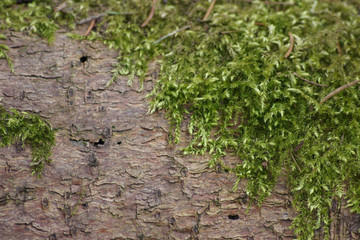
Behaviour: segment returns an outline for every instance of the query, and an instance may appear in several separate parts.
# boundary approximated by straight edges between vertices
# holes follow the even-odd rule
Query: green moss
[[[14,69],[13,64],[10,58],[7,54],[8,49],[9,49],[6,45],[2,44],[0,44],[0,58],[5,58],[12,73],[14,73]],[[2,39],[1,35],[0,38],[1,39]]]
[[[64,25],[75,27],[75,22],[100,13],[105,14],[88,37],[71,34],[74,39],[98,40],[119,51],[118,63],[108,84],[115,82],[119,75],[129,75],[129,85],[134,77],[145,78],[148,62],[155,59],[162,65],[159,78],[151,94],[150,112],[165,109],[172,128],[172,140],[177,143],[180,138],[180,127],[185,116],[189,116],[188,130],[193,139],[184,150],[184,154],[197,154],[212,153],[213,159],[209,162],[210,167],[221,166],[237,176],[237,183],[245,177],[248,181],[246,192],[253,201],[259,204],[270,195],[278,176],[285,173],[294,199],[293,205],[300,214],[294,219],[292,226],[300,239],[313,239],[316,230],[322,229],[328,239],[330,220],[329,212],[332,202],[346,200],[351,211],[360,213],[360,178],[359,157],[360,133],[359,88],[356,84],[323,103],[319,104],[330,92],[347,83],[359,79],[360,63],[360,49],[357,44],[360,37],[360,18],[357,11],[360,7],[359,1],[314,1],[310,0],[294,1],[295,5],[270,5],[257,1],[250,3],[237,0],[233,1],[217,0],[208,21],[201,21],[210,3],[206,1],[176,0],[157,3],[155,14],[146,27],[141,27],[151,8],[151,1],[105,1],[90,0],[86,1],[67,1],[68,6],[64,12],[52,13],[53,2],[36,1],[31,5],[21,7],[6,3],[0,5],[0,17],[9,24],[1,27],[19,30],[30,30],[51,40],[55,29]],[[226,166],[220,159],[230,152],[240,157],[236,166]],[[37,17],[29,9],[34,9],[45,22],[43,29],[27,27],[37,24]],[[290,46],[289,32],[294,36],[294,47],[289,56],[284,58]],[[320,87],[304,81],[300,77],[329,87]],[[26,12],[27,18],[20,19],[20,10]],[[175,34],[169,35],[178,29],[183,29]]]
[[[31,161],[32,174],[36,174],[40,177],[45,165],[50,163],[51,150],[55,143],[55,136],[54,131],[49,124],[36,115],[31,114],[24,112],[19,112],[13,109],[10,112],[6,111],[4,107],[0,106],[0,147],[8,146],[17,142],[18,143],[30,146],[32,154],[32,163]]]

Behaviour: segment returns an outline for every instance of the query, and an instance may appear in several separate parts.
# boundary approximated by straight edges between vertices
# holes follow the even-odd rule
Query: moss
[[[6,45],[2,44],[0,44],[0,58],[5,58],[12,73],[14,73],[14,67],[10,57],[7,54],[8,49],[9,49]],[[0,39],[4,39],[1,36],[0,34]]]
[[[315,230],[321,229],[329,239],[330,214],[329,209],[333,201],[341,201],[345,198],[351,211],[360,213],[360,174],[359,161],[360,129],[359,92],[358,85],[348,88],[322,104],[321,100],[338,87],[359,79],[360,63],[360,50],[358,46],[360,31],[359,2],[354,0],[344,1],[290,1],[291,5],[269,5],[262,1],[247,2],[238,0],[232,1],[218,0],[207,21],[201,21],[211,2],[186,0],[158,1],[154,16],[145,27],[141,27],[151,8],[151,1],[110,1],[89,0],[85,1],[67,1],[67,7],[61,12],[53,13],[53,2],[34,1],[31,5],[18,6],[6,1],[0,4],[0,16],[7,24],[0,27],[32,31],[52,41],[56,27],[67,25],[72,28],[83,19],[101,13],[103,16],[89,36],[69,35],[76,39],[98,40],[119,51],[118,63],[108,84],[115,82],[119,75],[129,75],[129,85],[134,77],[145,78],[148,61],[156,58],[161,65],[161,71],[155,87],[150,95],[150,112],[165,109],[172,128],[173,142],[179,142],[181,124],[185,115],[189,116],[188,130],[193,139],[184,150],[184,154],[197,154],[212,153],[213,159],[209,162],[210,167],[221,166],[237,176],[237,183],[244,178],[248,179],[247,192],[250,198],[260,204],[271,192],[278,176],[285,171],[294,200],[293,205],[299,213],[292,225],[300,239],[314,239]],[[240,158],[236,166],[226,166],[220,159],[230,152],[234,152]],[[43,27],[28,27],[38,25],[37,19],[43,19]],[[18,14],[25,11],[25,19]]]
[[[55,134],[50,125],[39,117],[35,115],[24,112],[18,112],[17,110],[11,109],[11,111],[6,111],[4,107],[0,106],[0,147],[8,146],[17,142],[21,144],[30,146],[32,154],[32,159],[31,163],[32,173],[40,177],[45,165],[50,163],[51,150],[55,143]]]

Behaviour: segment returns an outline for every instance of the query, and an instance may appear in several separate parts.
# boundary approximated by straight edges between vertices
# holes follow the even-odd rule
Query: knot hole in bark
[[[239,215],[235,214],[237,215],[228,215],[228,218],[231,220],[238,220],[239,219]]]
[[[83,56],[82,57],[81,56],[79,60],[81,63],[85,63],[88,59],[88,56]]]
[[[100,138],[98,142],[94,142],[94,146],[101,146],[105,144],[105,141],[104,140]]]

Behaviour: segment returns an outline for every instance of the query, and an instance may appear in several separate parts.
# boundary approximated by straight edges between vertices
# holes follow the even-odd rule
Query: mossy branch
[[[52,37],[58,25],[76,27],[76,19],[83,19],[79,24],[97,19],[102,30],[87,37],[82,36],[77,39],[99,40],[108,46],[119,51],[118,61],[107,87],[120,76],[128,75],[129,84],[136,75],[142,82],[147,74],[148,61],[156,59],[161,62],[161,69],[152,93],[150,106],[151,112],[163,109],[172,126],[172,133],[176,141],[180,138],[184,115],[189,119],[188,127],[192,140],[183,152],[189,154],[204,154],[208,152],[214,157],[209,163],[211,167],[220,166],[236,174],[238,183],[242,178],[247,178],[247,193],[252,202],[260,204],[271,192],[285,165],[289,185],[294,198],[293,206],[299,213],[292,223],[296,235],[301,239],[311,239],[320,228],[328,235],[331,221],[329,211],[332,199],[347,195],[349,209],[360,213],[359,154],[358,147],[360,143],[359,127],[360,117],[359,92],[347,95],[346,101],[336,103],[330,108],[321,108],[318,99],[325,87],[339,86],[342,79],[357,79],[360,67],[357,48],[360,35],[360,19],[353,1],[318,1],[316,5],[307,0],[297,1],[295,7],[293,2],[242,0],[253,4],[225,2],[212,1],[206,13],[203,17],[203,1],[168,1],[165,7],[156,9],[160,17],[154,20],[154,3],[145,23],[151,21],[151,28],[142,28],[143,14],[149,10],[142,0],[124,1],[110,0],[103,4],[87,1],[67,1],[67,8],[74,10],[70,15],[65,11],[55,12],[39,0],[23,9],[4,7],[4,3],[0,1],[0,17],[11,24],[1,27],[21,30],[31,30],[46,38]],[[221,159],[229,150],[240,158],[235,167],[221,165]],[[338,88],[320,101],[321,105],[336,94],[359,82],[355,81]],[[309,74],[323,83],[319,84],[297,75],[299,71]],[[301,84],[288,76],[289,71],[302,80],[317,87]],[[283,52],[284,44],[287,40],[285,34],[289,34],[290,44],[284,56]],[[211,23],[198,20],[206,20],[214,12]],[[296,145],[296,160],[292,151],[288,152]],[[162,41],[180,32],[177,37]],[[296,33],[296,53],[294,50]]]

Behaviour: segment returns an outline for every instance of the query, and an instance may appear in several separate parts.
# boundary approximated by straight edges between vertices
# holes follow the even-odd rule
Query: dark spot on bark
[[[332,202],[331,206],[331,210],[332,212],[336,212],[338,204],[337,203],[336,199],[333,199]]]
[[[247,237],[247,240],[254,240],[254,237],[250,236],[251,237]]]
[[[94,142],[94,146],[103,146],[105,143],[103,139],[102,141],[101,137],[98,142]]]
[[[73,97],[74,93],[74,90],[71,88],[69,88],[67,92],[67,98],[69,98]]]
[[[96,158],[94,153],[93,152],[90,156],[89,160],[89,164],[87,164],[91,167],[95,167],[99,166],[99,163],[97,159]]]
[[[26,96],[26,92],[25,91],[21,91],[20,96],[20,100],[24,100]]]
[[[188,170],[184,167],[183,167],[180,172],[180,173],[182,177],[186,177],[187,175]]]
[[[292,204],[291,200],[287,199],[289,200],[286,200],[286,207],[288,207],[288,208],[292,206]]]
[[[51,240],[57,240],[56,234],[54,233],[50,235],[48,239]]]
[[[8,193],[0,197],[0,206],[3,206],[7,204],[7,203],[10,199],[10,197]]]
[[[192,231],[193,229],[193,233],[198,234],[199,234],[199,227],[197,223],[193,228]]]
[[[70,128],[70,130],[71,134],[75,134],[77,132],[77,128],[73,123]]]
[[[175,225],[175,223],[176,221],[174,217],[171,217],[169,221],[169,225],[173,225],[171,226]]]
[[[239,215],[235,214],[237,215],[228,215],[228,218],[231,220],[238,220],[239,219]]]
[[[81,56],[79,60],[81,63],[85,63],[88,59],[88,56],[83,56],[82,57]]]
[[[161,198],[161,194],[162,195],[160,190],[156,190],[155,193],[156,194],[156,198]]]
[[[70,227],[69,231],[71,236],[73,237],[76,236],[77,232],[77,227],[73,225],[71,226]]]
[[[18,191],[15,198],[16,204],[17,206],[29,200],[32,200],[28,198],[28,193],[32,190],[30,189],[25,186],[21,186],[23,187],[18,187],[17,190]]]
[[[218,162],[215,166],[215,169],[216,173],[221,173],[222,168],[220,164]]]
[[[80,67],[81,66],[81,62],[79,61],[71,61],[71,67]]]
[[[248,195],[245,193],[244,193],[240,195],[239,199],[240,203],[245,204],[248,202]]]
[[[68,199],[70,198],[71,194],[70,192],[65,192],[65,198]]]
[[[153,80],[159,79],[158,78],[158,71],[156,70],[154,71],[150,74],[150,75]]]
[[[118,141],[117,144],[120,145],[122,144],[122,141]]]
[[[214,204],[217,206],[221,206],[221,205],[220,201],[218,197],[216,197],[215,201],[214,199]]]
[[[106,140],[107,139],[110,138],[112,134],[112,129],[108,127],[105,127],[102,134]]]
[[[23,143],[22,141],[18,141],[19,142],[16,142],[15,146],[17,154],[18,153],[20,153],[24,150]]]
[[[47,208],[49,204],[49,202],[47,198],[45,197],[43,198],[41,204],[42,202],[42,207],[45,208]]]
[[[122,193],[122,190],[119,190],[116,196],[117,197],[121,197]]]
[[[70,215],[71,213],[71,208],[68,204],[64,204],[64,206],[63,210],[65,214],[66,215]]]
[[[94,97],[92,91],[91,90],[87,92],[86,101],[90,101],[94,99]]]
[[[88,202],[86,202],[82,204],[82,207],[86,209],[87,207],[88,209]]]

